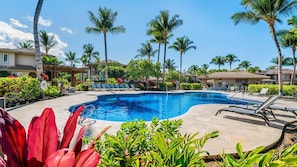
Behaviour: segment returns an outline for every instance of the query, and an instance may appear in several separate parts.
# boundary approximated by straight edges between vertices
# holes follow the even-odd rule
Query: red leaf
[[[63,134],[63,138],[62,139],[60,148],[68,148],[72,138],[73,138],[73,134],[74,135],[77,124],[77,120],[84,108],[84,106],[80,106],[68,119],[66,124],[64,128]]]
[[[94,150],[92,149],[88,149],[86,150],[85,150],[79,153],[77,157],[76,158],[75,163],[75,167],[96,167],[98,165],[100,158],[100,154]]]
[[[75,160],[75,153],[72,151],[68,149],[61,149],[59,150],[48,157],[46,161],[46,165],[49,167],[64,167],[68,166],[70,167],[74,166]]]
[[[83,126],[80,130],[77,136],[76,143],[74,147],[74,148],[75,155],[79,155],[78,154],[81,150],[82,144],[82,140],[86,127],[87,126]]]
[[[4,159],[0,156],[0,167],[7,167],[7,165]]]
[[[32,166],[36,167],[41,166],[45,163],[46,159],[52,154],[57,151],[58,143],[58,130],[56,125],[54,113],[52,109],[50,108],[45,108],[41,116],[39,118],[35,119],[30,123],[31,128],[30,133],[28,139],[28,150],[29,148],[28,157],[28,166]]]
[[[12,167],[22,167],[27,165],[26,162],[27,152],[26,137],[26,133],[24,127],[16,120],[7,113],[7,112],[0,108],[0,144],[2,148],[2,152],[7,156],[7,166]]]

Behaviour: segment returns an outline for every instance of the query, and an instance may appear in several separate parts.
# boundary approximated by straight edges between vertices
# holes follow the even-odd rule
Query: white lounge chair
[[[269,89],[267,88],[262,88],[260,92],[258,93],[253,93],[253,95],[263,96],[267,95],[267,93]]]

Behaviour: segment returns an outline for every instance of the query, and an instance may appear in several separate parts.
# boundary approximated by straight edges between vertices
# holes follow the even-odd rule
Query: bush
[[[44,91],[44,92],[46,96],[55,97],[62,95],[61,94],[59,87],[55,86],[47,86],[47,87]]]
[[[278,94],[278,85],[272,84],[249,84],[248,87],[248,92],[251,93],[259,93],[262,89],[263,88],[268,88],[268,90],[267,94],[270,95],[274,95]],[[292,86],[288,85],[283,85],[283,95],[286,96],[296,96],[296,94],[297,86],[295,85]]]
[[[192,83],[190,89],[193,90],[202,90],[203,87],[201,83]]]
[[[166,89],[169,90],[175,90],[176,89],[175,85],[171,82],[165,82]]]
[[[180,89],[185,90],[190,90],[191,88],[191,83],[181,83],[180,85]]]

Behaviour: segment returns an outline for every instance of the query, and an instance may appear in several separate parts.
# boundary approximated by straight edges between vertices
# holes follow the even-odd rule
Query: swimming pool
[[[84,112],[85,116],[91,118],[100,120],[117,121],[132,121],[136,119],[141,120],[150,121],[157,116],[160,119],[165,119],[170,118],[181,115],[187,112],[192,106],[202,104],[213,104],[217,103],[222,104],[246,104],[250,102],[248,101],[228,98],[225,94],[218,93],[200,92],[187,92],[185,93],[152,93],[130,94],[120,94],[104,95],[98,96],[98,100],[82,104],[87,106]],[[69,111],[74,111],[78,106],[73,106],[69,108]]]

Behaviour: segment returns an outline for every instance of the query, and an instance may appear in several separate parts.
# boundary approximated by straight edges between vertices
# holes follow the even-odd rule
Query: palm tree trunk
[[[165,40],[164,49],[164,54],[163,67],[162,79],[163,85],[165,82],[165,70],[166,56],[166,50],[167,44],[165,43],[167,43]]]
[[[278,41],[276,37],[275,29],[273,25],[271,25],[269,26],[271,31],[272,37],[275,43],[278,53],[278,76],[279,86],[279,90],[278,94],[281,95],[283,94],[283,89],[282,74],[282,55],[280,47]]]
[[[293,61],[292,59],[293,65],[293,71],[291,77],[290,85],[293,85],[295,77],[296,67],[296,58],[295,60],[296,47],[292,48],[293,57],[292,55]]]
[[[106,32],[102,33],[104,34],[104,40],[105,54],[105,83],[109,82],[108,81],[108,64],[107,51],[107,47],[106,36]]]
[[[159,43],[158,46],[158,53],[157,62],[161,62],[159,61],[160,55],[160,51],[161,43]]]
[[[180,88],[181,79],[182,73],[182,52],[180,55],[180,70],[179,79],[178,88]]]
[[[34,34],[34,38],[35,50],[36,50],[35,54],[36,64],[36,72],[37,76],[40,81],[42,80],[43,66],[40,50],[39,40],[38,31],[38,21],[40,14],[43,2],[43,0],[38,0],[38,1],[35,12],[34,17],[33,28]]]

